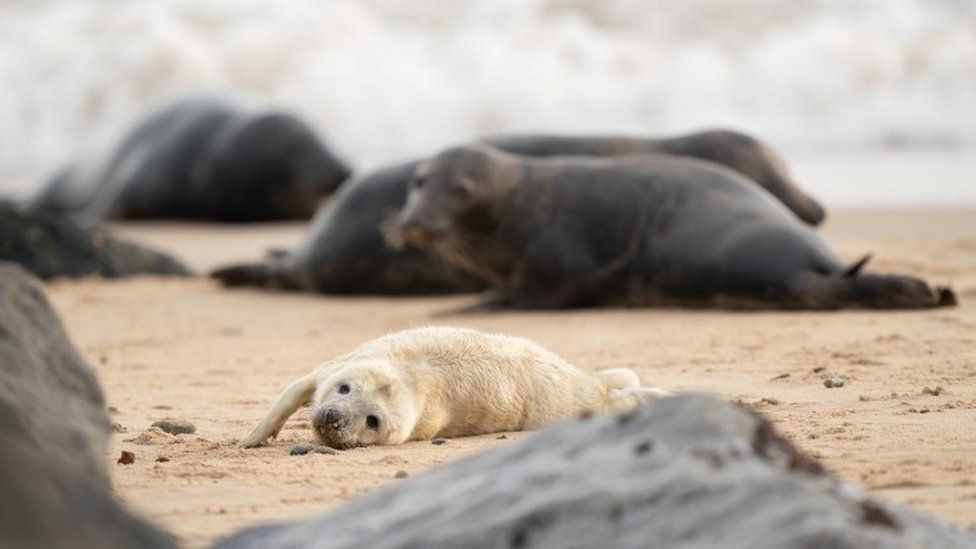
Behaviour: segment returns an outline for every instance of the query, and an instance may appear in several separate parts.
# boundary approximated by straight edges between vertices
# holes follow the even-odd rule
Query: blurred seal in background
[[[664,154],[693,157],[718,163],[738,172],[760,185],[784,204],[803,221],[814,226],[821,224],[826,216],[824,208],[793,181],[781,156],[768,145],[752,136],[729,130],[709,130],[677,137],[660,139],[633,137],[618,137],[533,135],[487,139],[486,143],[504,151],[535,157],[544,157],[564,155],[609,156]]]
[[[819,309],[850,307],[879,308],[919,308],[955,304],[951,289],[934,289],[918,278],[896,275],[860,274],[867,258],[846,267],[822,237],[794,217],[782,204],[737,173],[710,162],[668,155],[619,158],[560,157],[537,159],[514,155],[483,145],[450,149],[418,166],[396,228],[411,245],[432,251],[450,263],[487,281],[492,288],[473,309],[634,306]]]
[[[111,154],[92,162],[77,162],[63,167],[32,202],[31,209],[71,215],[86,225],[108,218],[143,219],[160,218],[235,222],[310,218],[315,211],[321,198],[332,193],[349,176],[349,168],[333,154],[304,122],[286,112],[247,113],[224,100],[208,97],[193,97],[170,104],[141,121],[122,139]]]
[[[304,240],[293,252],[270,252],[264,261],[226,266],[213,272],[212,276],[228,286],[251,286],[337,294],[422,294],[472,292],[485,288],[485,283],[444,260],[404,243],[397,231],[390,231],[391,221],[404,205],[410,180],[419,161],[388,166],[351,180],[342,187],[334,199],[321,208]],[[731,131],[708,131],[667,139],[549,136],[513,136],[490,139],[485,141],[510,152],[532,156],[578,155],[605,156],[649,155],[659,150],[678,155],[697,157],[728,166],[749,177],[750,186],[761,185],[779,198],[788,198],[795,204],[811,204],[810,222],[823,219],[823,209],[792,183],[774,152],[755,138]],[[597,185],[613,184],[611,179],[593,181]]]
[[[345,183],[334,198],[319,211],[304,239],[293,252],[270,252],[264,262],[227,266],[210,274],[227,286],[257,286],[270,288],[338,294],[433,294],[477,291],[485,288],[484,282],[419,249],[408,247],[393,247],[386,242],[384,232],[385,222],[391,222],[406,200],[408,184],[419,162],[414,161],[384,167]]]

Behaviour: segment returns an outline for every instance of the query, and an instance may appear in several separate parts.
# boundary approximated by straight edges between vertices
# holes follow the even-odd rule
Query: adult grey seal
[[[332,193],[349,174],[347,166],[330,152],[310,128],[294,115],[276,112],[248,113],[222,99],[195,97],[173,103],[148,116],[126,135],[110,155],[92,163],[79,162],[63,168],[31,203],[33,209],[69,214],[88,225],[106,218],[174,218],[234,222],[310,218],[315,211],[321,198]]]
[[[339,189],[334,198],[317,213],[303,241],[294,251],[270,253],[264,262],[228,266],[214,271],[211,276],[227,286],[258,286],[280,289],[337,294],[433,294],[477,291],[485,287],[484,283],[423,251],[412,247],[393,248],[386,242],[383,227],[385,221],[391,221],[405,201],[410,180],[418,162],[407,162],[383,168],[362,177],[355,177]]]
[[[70,219],[42,212],[26,212],[9,202],[0,200],[0,261],[16,262],[44,280],[59,277],[75,278],[94,275],[112,278],[145,274],[187,276],[193,273],[172,256],[116,237],[104,227],[84,228]]]
[[[757,183],[778,199],[806,223],[815,226],[823,222],[826,215],[824,208],[794,182],[782,157],[769,145],[750,135],[730,130],[709,130],[672,138],[660,139],[633,137],[622,137],[531,135],[495,138],[484,141],[501,150],[534,157],[544,157],[562,155],[595,156],[614,156],[660,154],[693,157],[718,163],[736,171]]]
[[[439,259],[411,246],[391,247],[382,227],[404,206],[409,182],[419,160],[386,167],[349,181],[317,214],[303,242],[292,252],[270,254],[263,262],[232,265],[216,270],[210,275],[228,286],[253,286],[337,294],[421,294],[471,292],[486,288],[484,282]],[[613,156],[633,154],[659,146],[679,154],[685,152],[738,167],[751,177],[750,186],[761,180],[765,186],[797,191],[789,196],[805,196],[770,163],[777,158],[767,147],[751,137],[728,131],[713,131],[666,139],[579,138],[550,136],[496,138],[489,141],[516,153],[543,156],[562,154]]]
[[[934,290],[920,279],[898,275],[860,274],[865,259],[846,267],[821,236],[799,221],[778,202],[737,173],[712,163],[672,156],[606,159],[574,157],[535,159],[508,154],[486,146],[452,148],[418,166],[397,226],[409,243],[428,250],[488,282],[492,287],[475,308],[559,308],[605,306],[666,306],[813,309],[852,307],[881,308],[918,308],[954,304],[954,296],[948,288]]]

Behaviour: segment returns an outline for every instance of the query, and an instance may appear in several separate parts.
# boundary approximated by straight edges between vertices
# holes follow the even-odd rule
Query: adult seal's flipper
[[[842,272],[841,277],[846,278],[858,276],[858,275],[867,262],[872,258],[872,254],[869,253],[864,256],[849,266]]]

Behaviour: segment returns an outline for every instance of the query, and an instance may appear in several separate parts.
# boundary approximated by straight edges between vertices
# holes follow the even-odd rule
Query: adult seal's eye
[[[343,394],[348,394],[351,390],[349,385],[347,384],[341,384],[338,388],[338,393]]]
[[[368,415],[366,418],[366,426],[371,429],[378,429],[380,422],[379,418],[374,415]]]
[[[413,181],[413,186],[418,189],[423,187],[425,183],[426,182],[424,177],[416,177]]]
[[[455,196],[462,199],[468,198],[471,194],[471,190],[466,187],[461,185],[456,185],[458,186],[454,186],[452,190]]]

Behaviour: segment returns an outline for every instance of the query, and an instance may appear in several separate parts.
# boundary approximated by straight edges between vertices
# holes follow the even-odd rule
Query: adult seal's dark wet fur
[[[214,271],[212,276],[228,286],[252,286],[338,294],[418,294],[468,292],[485,288],[484,282],[425,252],[408,246],[391,246],[384,236],[383,225],[403,207],[407,194],[409,181],[418,162],[409,162],[382,169],[344,184],[335,197],[318,213],[306,238],[294,252],[270,254],[264,262],[228,266]],[[513,152],[541,156],[568,154],[614,156],[662,147],[680,154],[687,153],[738,167],[770,188],[795,189],[783,175],[775,177],[767,174],[785,174],[770,164],[777,158],[755,139],[731,131],[711,131],[671,139],[653,140],[602,138],[543,137],[512,137],[489,140]]]
[[[304,241],[292,252],[270,254],[265,262],[231,266],[216,270],[210,275],[229,286],[254,285],[274,288],[338,294],[428,294],[476,291],[485,287],[482,282],[421,250],[409,247],[395,249],[386,242],[383,230],[384,220],[391,221],[405,201],[408,189],[408,183],[418,163],[409,162],[382,169],[344,184],[331,202],[318,212]]]
[[[555,308],[606,306],[666,306],[817,309],[852,307],[883,308],[921,308],[954,303],[950,289],[934,290],[923,281],[908,276],[859,273],[863,262],[847,268],[819,234],[802,224],[778,202],[737,173],[708,162],[670,156],[617,159],[572,158],[534,159],[512,155],[484,146],[453,148],[418,166],[406,204],[396,223],[407,239],[491,283],[491,288],[478,307]]]
[[[738,132],[726,130],[714,130],[695,133],[675,138],[659,139],[628,137],[520,136],[491,139],[485,143],[506,151],[534,157],[543,157],[563,155],[598,156],[612,156],[662,154],[693,157],[718,163],[731,168],[759,184],[784,204],[806,223],[817,226],[825,219],[825,209],[814,199],[797,186],[790,176],[785,163],[772,148],[755,138]]]
[[[104,218],[177,218],[235,222],[286,219],[307,219],[314,213],[321,198],[332,193],[349,174],[348,168],[329,151],[309,127],[296,117],[283,113],[247,113],[222,100],[210,98],[193,98],[177,102],[149,116],[129,132],[110,156],[91,163],[77,163],[62,169],[32,203],[34,209],[68,214],[89,225]]]
[[[114,237],[106,229],[99,227],[88,229],[82,227],[70,220],[52,214],[22,211],[10,202],[0,201],[0,261],[16,262],[43,279],[59,277],[81,277],[95,274],[110,278],[144,274],[173,275],[191,275],[191,271],[169,255]]]

